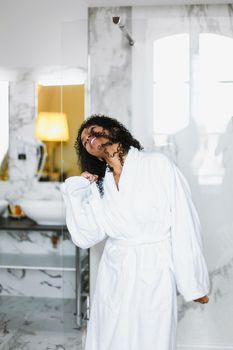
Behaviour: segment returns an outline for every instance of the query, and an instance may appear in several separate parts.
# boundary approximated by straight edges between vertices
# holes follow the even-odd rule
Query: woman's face
[[[107,135],[109,135],[109,131],[100,126],[96,125],[91,125],[90,127],[84,128],[81,134],[81,141],[84,147],[88,153],[98,158],[101,158],[104,154],[102,145],[106,143],[107,139],[104,137],[95,137],[92,133],[92,132],[97,133],[103,133]]]

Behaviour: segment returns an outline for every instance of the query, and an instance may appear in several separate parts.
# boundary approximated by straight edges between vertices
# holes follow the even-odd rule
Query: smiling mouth
[[[90,144],[92,145],[96,138],[97,137],[93,137],[92,139],[91,137]]]

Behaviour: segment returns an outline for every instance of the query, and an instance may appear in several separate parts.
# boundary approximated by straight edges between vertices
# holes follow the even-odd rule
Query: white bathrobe
[[[199,219],[191,198],[189,185],[179,169],[164,155],[158,152],[143,152],[131,146],[125,161],[117,189],[112,173],[107,169],[104,181],[104,195],[102,199],[95,183],[90,184],[88,180],[79,176],[68,178],[62,186],[63,195],[66,205],[66,218],[69,231],[75,244],[82,248],[88,248],[107,238],[103,254],[100,261],[88,328],[85,350],[175,350],[177,317],[177,290],[188,302],[208,294],[209,278],[206,263],[202,251],[202,242]]]

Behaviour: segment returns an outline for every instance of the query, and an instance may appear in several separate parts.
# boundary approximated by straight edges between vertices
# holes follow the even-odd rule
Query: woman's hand
[[[199,302],[203,304],[205,304],[209,302],[209,297],[208,296],[204,296],[200,298],[199,298],[193,301],[195,302]]]
[[[98,177],[98,175],[95,175],[90,173],[86,171],[85,170],[82,174],[81,172],[81,176],[82,176],[87,179],[88,179],[90,183],[94,183],[92,182],[97,181]]]

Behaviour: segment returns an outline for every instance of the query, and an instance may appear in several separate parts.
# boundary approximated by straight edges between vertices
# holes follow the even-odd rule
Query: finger
[[[81,175],[86,179],[90,181],[90,183],[92,179],[90,175],[86,174]]]
[[[88,172],[84,172],[80,175],[82,176],[89,180],[90,182],[91,183],[95,181],[97,181],[98,177],[98,175],[92,174]]]
[[[86,173],[83,173],[82,176],[87,179],[90,179],[90,175]]]
[[[209,300],[208,296],[204,296],[202,299],[203,302],[205,303],[209,301]]]
[[[91,173],[87,172],[83,172],[82,175],[87,178],[93,176]]]
[[[209,302],[209,300],[208,296],[204,296],[206,297],[199,298],[193,301],[198,302],[204,304]]]
[[[93,182],[97,181],[98,177],[97,175],[93,175],[91,179],[91,183],[93,183]]]

